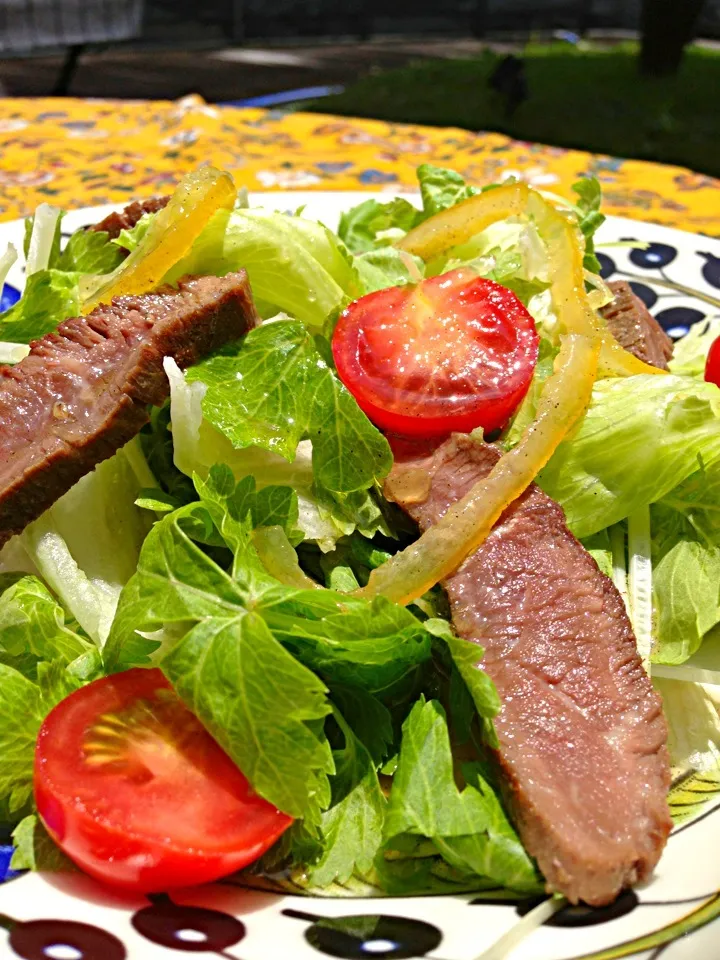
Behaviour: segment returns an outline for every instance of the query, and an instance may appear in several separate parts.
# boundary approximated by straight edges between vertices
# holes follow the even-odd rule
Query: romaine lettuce
[[[233,270],[246,269],[256,299],[267,305],[266,316],[283,310],[315,329],[321,329],[329,316],[357,294],[357,283],[353,269],[338,240],[322,225],[297,217],[253,209],[218,212],[195,242],[189,254],[174,267],[166,279],[171,282],[185,274],[214,274],[222,276]]]
[[[690,377],[638,375],[631,377],[601,380],[595,385],[591,404],[582,422],[560,446],[538,479],[540,486],[564,508],[570,529],[579,537],[586,537],[623,519],[640,507],[663,499],[698,469],[699,461],[709,466],[720,459],[720,392],[716,386]]]

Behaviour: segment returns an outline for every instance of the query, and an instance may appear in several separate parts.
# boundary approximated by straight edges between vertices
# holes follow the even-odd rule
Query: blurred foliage
[[[342,93],[302,107],[325,113],[501,132],[515,138],[615,155],[682,165],[720,177],[720,125],[718,121],[717,93],[720,88],[720,52],[694,46],[688,48],[678,73],[671,77],[644,77],[638,71],[638,45],[628,42],[605,49],[582,43],[572,46],[567,43],[529,44],[523,52],[528,97],[509,114],[505,97],[488,84],[502,57],[489,51],[473,60],[431,60],[367,76]]]

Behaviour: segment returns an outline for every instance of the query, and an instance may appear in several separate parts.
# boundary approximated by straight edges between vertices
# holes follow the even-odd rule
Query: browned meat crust
[[[97,224],[88,227],[89,231],[105,232],[109,235],[108,239],[117,239],[122,231],[132,229],[145,214],[157,212],[166,206],[170,198],[169,196],[149,198],[143,201],[134,201],[128,205],[120,212],[114,212],[110,214]]]
[[[649,364],[666,370],[673,351],[673,343],[657,321],[650,313],[640,298],[635,295],[627,281],[613,281],[608,284],[615,296],[614,300],[601,309],[600,313],[604,317],[613,336],[624,348],[640,359]]]
[[[139,296],[118,297],[109,305],[101,305],[86,317],[67,320],[54,332],[31,344],[31,353],[17,365],[0,367],[0,546],[46,510],[78,480],[131,439],[148,420],[147,404],[160,404],[169,393],[168,381],[163,369],[163,358],[170,355],[183,369],[220,346],[243,335],[258,322],[245,271],[223,277],[184,278],[178,286]]]

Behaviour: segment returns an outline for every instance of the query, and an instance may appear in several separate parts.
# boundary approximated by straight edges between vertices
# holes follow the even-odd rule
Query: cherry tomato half
[[[267,850],[292,822],[290,818],[253,793],[245,777],[174,692],[159,669],[134,669],[93,682],[72,694],[52,710],[41,727],[36,750],[34,781],[37,808],[46,828],[64,852],[86,872],[107,883],[144,893],[209,882],[247,865]]]
[[[491,280],[480,278],[468,269],[458,269],[411,286],[395,287],[369,294],[350,304],[340,317],[333,336],[332,349],[339,377],[371,420],[385,430],[404,436],[439,436],[455,431],[467,432],[480,426],[489,431],[504,425],[525,394],[531,380],[538,353],[538,337],[532,316],[512,292]]]
[[[707,382],[710,382],[720,386],[720,336],[713,341],[709,350],[706,363],[704,378]]]

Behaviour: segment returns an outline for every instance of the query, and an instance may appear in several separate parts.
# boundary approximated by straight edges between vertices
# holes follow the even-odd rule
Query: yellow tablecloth
[[[604,211],[720,236],[720,181],[676,167],[608,157],[513,140],[501,135],[309,114],[209,106],[196,96],[176,102],[98,101],[72,99],[0,99],[0,221],[27,215],[43,200],[67,208],[125,201],[168,191],[182,173],[206,161],[231,171],[238,183],[251,189],[383,190],[391,193],[415,187],[414,170],[422,161],[455,168],[473,183],[483,184],[514,173],[534,185],[568,195],[572,184],[582,173],[593,173],[603,182]]]

